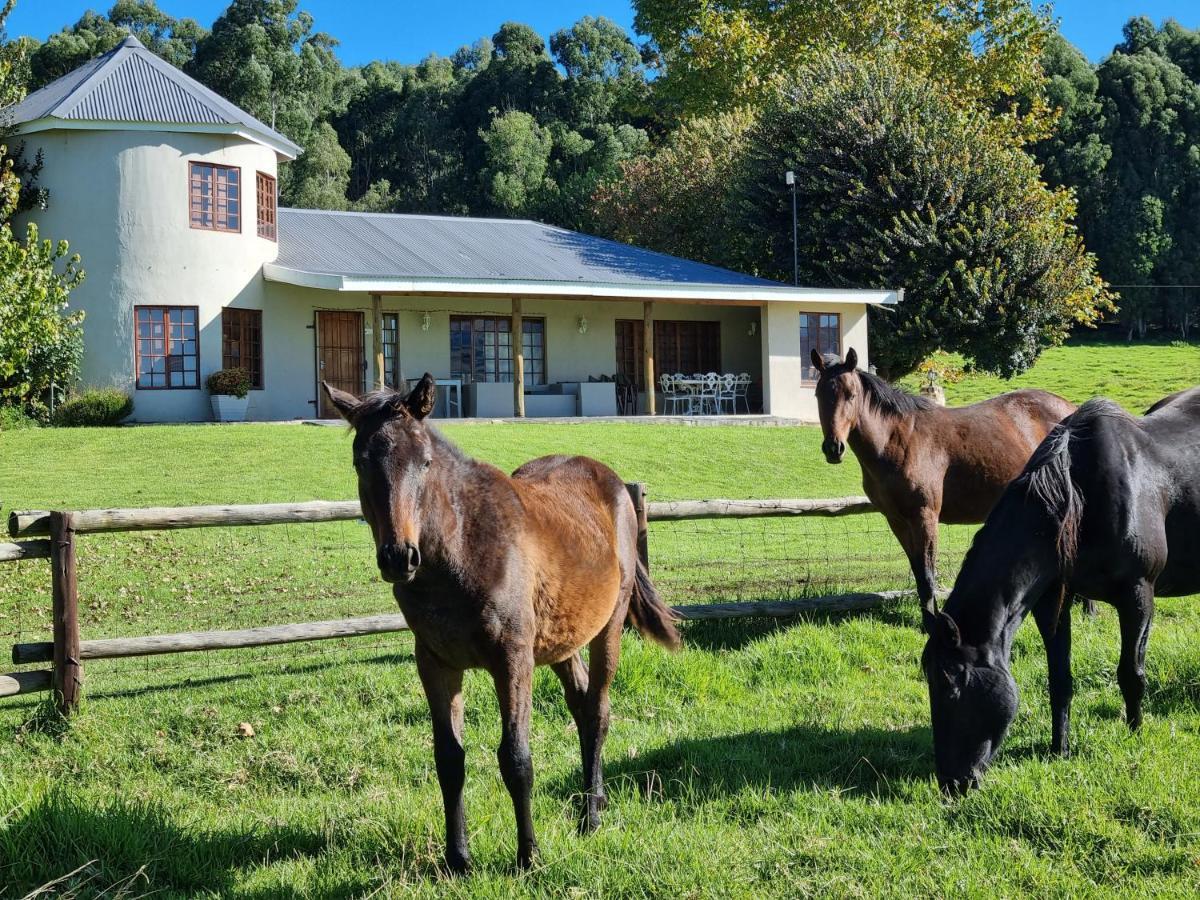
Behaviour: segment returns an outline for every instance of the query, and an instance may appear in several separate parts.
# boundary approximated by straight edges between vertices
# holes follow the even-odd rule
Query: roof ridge
[[[409,213],[348,210],[331,210],[285,207],[280,207],[279,212],[291,212],[295,213],[348,216],[418,219],[432,219],[462,222],[488,222],[533,225],[544,227],[553,227],[532,219],[518,218],[463,216],[443,213]]]

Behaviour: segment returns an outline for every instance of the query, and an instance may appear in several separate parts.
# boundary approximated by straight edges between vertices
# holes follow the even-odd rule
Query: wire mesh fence
[[[378,579],[370,533],[362,522],[334,522],[115,534],[84,534],[78,538],[80,627],[84,639],[134,637],[178,632],[224,630],[397,612],[390,586]],[[872,513],[834,518],[811,517],[724,519],[649,523],[649,553],[652,575],[664,598],[673,605],[801,598],[847,592],[896,590],[913,587],[907,561],[881,515]],[[182,682],[386,657],[406,657],[411,651],[411,636],[401,633],[296,644],[87,662],[88,695]],[[48,640],[51,632],[50,570],[46,560],[27,560],[0,567],[0,653],[17,643]],[[939,570],[943,584],[951,583],[975,528],[958,526],[941,528]]]

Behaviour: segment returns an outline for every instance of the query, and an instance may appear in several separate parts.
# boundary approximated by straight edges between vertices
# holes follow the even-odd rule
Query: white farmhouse
[[[867,305],[895,302],[893,292],[796,288],[530,221],[276,209],[277,166],[301,152],[297,145],[166,63],[129,36],[120,46],[38,91],[4,112],[31,152],[43,150],[50,207],[30,214],[46,237],[67,238],[88,273],[73,302],[86,311],[84,383],[125,386],[134,393],[136,421],[198,421],[211,417],[204,379],[215,369],[241,365],[253,376],[249,418],[270,420],[329,416],[317,387],[321,378],[354,393],[431,373],[448,385],[443,402],[452,413],[489,416],[603,414],[617,411],[613,384],[589,384],[589,377],[622,375],[639,386],[638,412],[663,411],[663,395],[645,394],[645,373],[749,373],[763,412],[784,417],[815,418],[809,351],[842,352],[852,345],[867,365]]]

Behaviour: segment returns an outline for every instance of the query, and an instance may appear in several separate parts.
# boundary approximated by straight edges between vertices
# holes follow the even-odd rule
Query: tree
[[[628,116],[646,101],[649,90],[640,53],[623,29],[606,17],[596,18],[585,16],[568,29],[561,30],[552,35],[550,43],[553,56],[566,73],[566,102],[570,111],[569,118],[579,126],[594,127],[609,123],[618,111]]]
[[[632,155],[620,164],[614,175],[597,186],[593,198],[596,227],[603,235],[663,252],[733,268],[752,269],[753,264],[741,241],[743,234],[730,226],[726,213],[730,190],[747,131],[754,119],[743,110],[686,122],[668,136],[661,147],[647,155]]]
[[[689,0],[635,0],[635,29],[651,37],[664,76],[655,85],[684,114],[703,114],[743,105],[758,106],[796,66],[830,50],[865,56],[889,52],[902,64],[948,86],[955,96],[988,104],[1033,91],[1041,80],[1039,58],[1044,40],[1054,29],[1046,8],[1034,9],[1027,0],[863,0],[849,4],[841,0]],[[1035,124],[1041,122],[1041,106],[1030,111]]]
[[[310,132],[302,154],[292,165],[291,172],[292,195],[291,202],[297,208],[344,210],[347,206],[346,194],[351,164],[350,158],[340,145],[335,130],[326,122],[319,122]]]
[[[153,0],[118,0],[105,16],[89,10],[73,25],[53,35],[30,55],[30,80],[27,85],[32,90],[66,74],[96,56],[112,50],[129,34],[135,35],[147,48],[178,68],[182,68],[192,59],[199,41],[207,36],[207,31],[192,19],[177,19],[160,10]]]
[[[761,269],[782,278],[791,274],[791,203],[779,173],[794,169],[799,208],[797,237],[802,281],[862,288],[905,288],[905,299],[896,309],[872,311],[872,357],[891,378],[906,374],[933,350],[961,351],[975,367],[1007,377],[1027,369],[1045,347],[1061,342],[1074,325],[1093,323],[1110,303],[1073,223],[1074,205],[1070,192],[1045,188],[1036,162],[1010,141],[1008,131],[981,109],[961,105],[941,84],[910,70],[885,53],[869,61],[841,55],[804,68],[787,88],[772,98],[749,135],[733,203],[741,228],[761,239]]]
[[[542,189],[552,143],[550,135],[538,125],[532,115],[518,111],[510,111],[494,119],[488,129],[481,131],[480,136],[486,148],[486,164],[480,175],[485,194],[497,211],[512,214],[523,210],[532,196]]]
[[[43,411],[52,384],[65,388],[75,383],[82,351],[82,312],[68,312],[68,295],[84,278],[77,256],[68,256],[67,242],[42,240],[35,225],[29,224],[23,242],[14,238],[10,219],[30,198],[45,203],[45,194],[22,184],[17,160],[4,147],[0,149],[0,406],[18,406],[36,414]],[[6,46],[0,56],[0,107],[19,101],[26,91],[19,75],[28,70],[20,52],[27,46],[16,41]],[[0,6],[0,27],[1,31],[15,1],[8,0]],[[25,169],[36,172],[41,163]]]

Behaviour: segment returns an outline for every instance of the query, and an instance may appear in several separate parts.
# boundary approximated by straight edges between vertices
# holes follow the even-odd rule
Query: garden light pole
[[[788,170],[785,174],[785,183],[791,188],[792,210],[792,233],[793,255],[793,267],[794,285],[799,286],[798,273],[797,225],[797,206],[795,176],[794,171]]]

